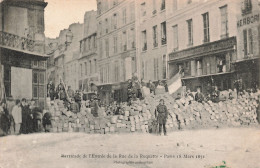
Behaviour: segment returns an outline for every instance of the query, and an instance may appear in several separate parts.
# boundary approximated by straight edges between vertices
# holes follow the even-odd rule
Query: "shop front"
[[[215,85],[221,90],[226,90],[233,87],[232,81],[233,82],[234,67],[231,62],[236,59],[236,51],[235,53],[236,45],[236,38],[232,37],[228,38],[213,42],[194,47],[179,51],[171,53],[169,56],[169,73],[171,78],[178,73],[182,74],[181,75],[183,84],[187,89],[191,89],[191,91],[196,91],[197,88],[200,87],[204,93],[207,91],[207,87]]]
[[[29,99],[33,99],[36,101],[36,105],[40,107],[44,108],[45,104],[46,93],[46,62],[47,56],[42,55],[34,54],[30,52],[24,52],[24,51],[9,49],[11,48],[0,47],[1,60],[2,68],[4,76],[4,82],[6,98],[11,96],[15,99],[20,99],[24,98]]]

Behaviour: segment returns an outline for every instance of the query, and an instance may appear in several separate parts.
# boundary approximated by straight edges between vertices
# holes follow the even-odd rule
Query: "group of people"
[[[27,100],[24,98],[20,100],[19,99],[15,100],[11,97],[6,100],[1,101],[0,112],[0,121],[1,135],[17,134],[26,134],[36,132],[40,132],[42,129],[42,109],[38,107],[35,106],[35,101],[33,100]]]
[[[168,92],[168,88],[167,83],[165,84],[161,81],[156,82],[157,84],[156,86],[155,83],[150,80],[149,81],[148,83],[144,82],[143,78],[142,80],[141,78],[141,83],[136,76],[133,76],[131,80],[130,78],[128,81],[127,96],[128,94],[128,103],[131,104],[131,103],[129,102],[134,101],[137,99],[143,99],[145,95],[144,95],[143,91],[143,87],[145,87],[149,88],[150,94],[155,94],[157,88],[162,88],[166,91],[164,92]]]

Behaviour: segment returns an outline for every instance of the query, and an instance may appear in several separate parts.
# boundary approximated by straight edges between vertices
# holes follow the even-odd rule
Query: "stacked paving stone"
[[[257,116],[256,112],[259,105],[259,99],[260,93],[249,93],[245,93],[237,99],[221,101],[217,103],[210,102],[200,103],[193,101],[189,98],[183,98],[176,100],[169,94],[149,95],[144,99],[146,100],[136,101],[129,107],[126,103],[122,105],[121,115],[107,116],[104,108],[100,108],[98,113],[100,117],[94,117],[91,113],[91,109],[84,106],[82,106],[80,112],[75,114],[67,110],[63,105],[63,101],[57,100],[47,103],[49,107],[49,111],[52,115],[52,132],[75,132],[98,133],[104,134],[113,133],[129,133],[133,132],[148,133],[152,122],[155,118],[154,114],[156,107],[159,103],[160,99],[164,99],[169,113],[166,126],[169,132],[180,129],[191,129],[206,128],[228,126],[254,125],[257,124]]]

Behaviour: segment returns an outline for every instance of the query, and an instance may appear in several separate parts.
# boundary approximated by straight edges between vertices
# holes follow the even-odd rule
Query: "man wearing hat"
[[[168,117],[168,112],[167,108],[164,104],[164,100],[162,99],[161,99],[158,106],[156,107],[155,114],[156,119],[157,117],[157,121],[159,124],[159,135],[161,135],[162,129],[163,126],[164,135],[167,136],[166,123],[166,121]]]

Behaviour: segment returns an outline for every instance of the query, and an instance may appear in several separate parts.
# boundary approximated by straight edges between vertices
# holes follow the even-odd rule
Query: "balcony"
[[[11,48],[15,50],[20,50],[30,52],[34,52],[44,54],[44,43],[40,41],[37,41],[27,38],[12,34],[6,32],[0,31],[0,46]]]

